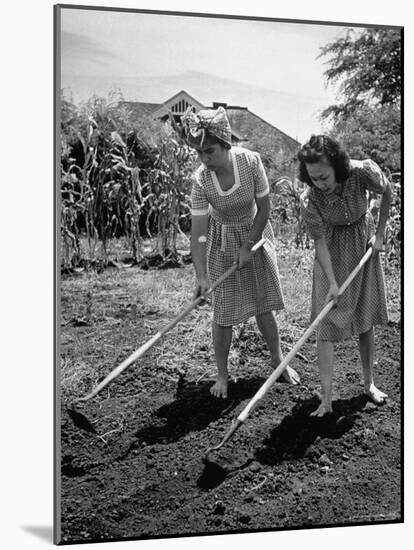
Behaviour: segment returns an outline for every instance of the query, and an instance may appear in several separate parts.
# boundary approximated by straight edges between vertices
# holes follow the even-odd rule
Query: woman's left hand
[[[239,269],[240,269],[250,261],[252,254],[251,247],[250,249],[248,245],[242,245],[238,251],[237,262]]]

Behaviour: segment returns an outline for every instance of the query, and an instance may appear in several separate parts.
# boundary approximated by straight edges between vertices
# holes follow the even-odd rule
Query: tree
[[[401,153],[401,117],[400,108],[401,86],[401,29],[377,29],[373,28],[360,31],[348,30],[345,36],[322,48],[320,56],[330,56],[325,74],[328,83],[338,84],[343,103],[330,106],[322,112],[321,118],[333,121],[330,134],[341,142],[352,158],[359,159],[370,157],[382,167],[394,183],[393,201],[387,228],[387,260],[399,263],[399,258],[401,211],[400,157]]]
[[[318,57],[331,56],[326,63],[331,66],[324,73],[328,83],[333,84],[339,84],[339,89],[344,101],[340,104],[330,106],[322,112],[322,118],[328,118],[332,116],[340,116],[347,119],[359,107],[369,105],[396,105],[400,102],[401,88],[401,31],[397,29],[385,29],[371,28],[363,31],[349,29],[345,36],[321,48],[321,53]]]
[[[401,159],[400,111],[396,105],[386,105],[381,108],[363,106],[355,109],[353,117],[339,117],[334,126],[333,137],[339,140],[347,151],[351,158],[356,159],[370,158],[391,172],[400,172]]]
[[[262,126],[250,131],[247,148],[260,153],[261,159],[265,168],[269,182],[271,186],[281,177],[285,177],[293,178],[295,174],[296,168],[295,162],[296,156],[296,152],[290,151],[283,142],[282,138]]]
[[[397,29],[385,29],[372,28],[362,30],[348,29],[346,35],[321,48],[321,56],[329,57],[325,74],[328,83],[339,84],[339,91],[342,102],[328,107],[321,114],[321,118],[332,121],[331,134],[342,142],[353,158],[370,157],[383,167],[393,171],[400,171],[401,123],[400,107],[401,85],[401,31]]]

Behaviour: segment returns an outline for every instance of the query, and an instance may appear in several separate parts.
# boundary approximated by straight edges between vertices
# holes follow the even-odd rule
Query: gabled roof
[[[203,109],[204,105],[194,98],[184,90],[182,90],[176,94],[163,103],[153,114],[157,117],[162,117],[168,114],[168,110],[181,116],[184,113],[188,106],[194,107],[196,110]]]
[[[202,104],[184,90],[182,90],[176,94],[162,104],[158,109],[153,112],[153,116],[160,118],[166,118],[169,112],[177,116],[183,115],[188,106],[191,106],[198,110],[206,108],[206,106]],[[239,142],[245,140],[244,136],[235,129],[232,128],[232,136]]]
[[[300,143],[295,139],[257,115],[253,113],[246,107],[231,105],[225,103],[213,102],[212,108],[217,108],[220,104],[225,108],[232,129],[232,133],[238,142],[248,141],[250,136],[260,128],[264,131],[269,132],[282,139],[285,146],[290,150],[295,151],[300,147]],[[208,108],[184,90],[181,90],[163,103],[154,103],[123,101],[119,104],[125,104],[133,108],[135,115],[140,113],[153,116],[157,118],[166,118],[169,111],[178,116],[182,115],[186,109],[187,104],[198,109]]]

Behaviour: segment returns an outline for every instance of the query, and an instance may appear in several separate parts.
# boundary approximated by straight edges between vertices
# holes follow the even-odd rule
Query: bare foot
[[[370,384],[372,385],[367,389],[364,390],[366,394],[375,404],[380,405],[384,404],[386,399],[388,395],[379,390],[374,384]]]
[[[325,415],[333,412],[332,407],[332,405],[328,405],[323,403],[321,403],[317,409],[311,413],[311,416],[317,417],[321,417],[325,416]]]
[[[292,368],[288,366],[282,373],[280,377],[285,382],[289,383],[293,385],[297,385],[300,384],[300,377],[298,373]]]
[[[217,377],[217,379],[215,383],[210,389],[211,394],[216,397],[218,398],[222,398],[226,399],[227,397],[227,379],[224,379],[220,377]]]

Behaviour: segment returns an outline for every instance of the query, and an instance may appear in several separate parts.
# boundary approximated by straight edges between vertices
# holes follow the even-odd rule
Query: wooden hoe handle
[[[333,307],[333,301],[331,300],[322,310],[298,341],[266,381],[261,387],[238,417],[239,422],[244,422],[251,411],[257,403],[265,394],[268,390],[279,377],[302,346],[321,321]],[[370,247],[360,261],[341,286],[338,295],[341,295],[372,255],[372,247]]]
[[[200,303],[208,295],[234,272],[239,268],[235,262],[208,290],[204,295],[197,298],[193,301],[178,315],[173,319],[161,330],[154,335],[144,344],[134,352],[117,367],[110,372],[89,394],[76,400],[75,402],[83,401],[87,401],[93,397],[103,389],[107,384],[113,380],[130,365],[145,354],[148,350]],[[261,239],[251,248],[252,252],[255,252],[264,245],[267,239]]]

